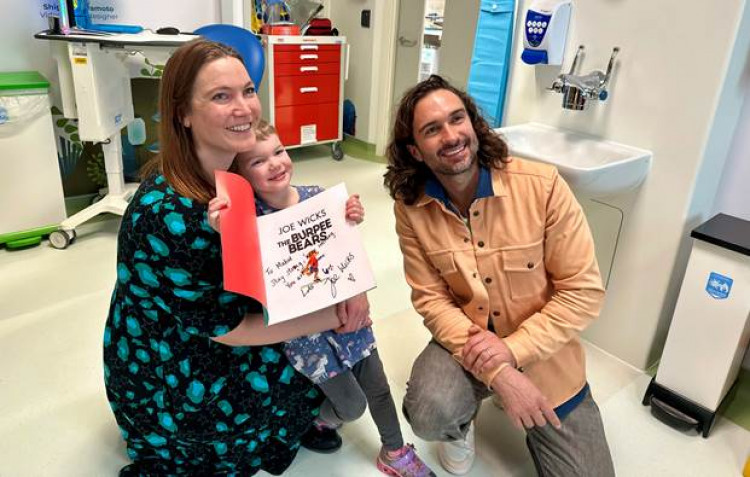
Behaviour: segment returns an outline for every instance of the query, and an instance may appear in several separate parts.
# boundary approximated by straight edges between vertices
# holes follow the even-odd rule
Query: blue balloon
[[[248,73],[256,88],[259,88],[264,72],[265,62],[262,44],[256,35],[246,29],[232,25],[224,24],[212,24],[195,29],[194,33],[200,35],[209,40],[229,46],[238,52],[244,61]]]

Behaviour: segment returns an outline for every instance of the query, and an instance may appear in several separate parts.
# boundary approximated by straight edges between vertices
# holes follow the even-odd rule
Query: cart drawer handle
[[[318,71],[318,67],[316,66],[307,66],[305,67],[300,67],[300,72],[314,71]]]
[[[300,57],[301,60],[312,59],[318,59],[318,55],[316,54],[304,54],[300,55]]]
[[[301,45],[300,48],[300,50],[318,50],[318,45]]]
[[[300,88],[300,93],[314,93],[318,92],[318,88],[316,87],[302,87],[304,88]]]

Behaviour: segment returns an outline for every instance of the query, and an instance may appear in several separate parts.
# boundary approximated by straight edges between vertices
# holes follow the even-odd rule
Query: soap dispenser
[[[524,62],[531,65],[540,64],[558,65],[562,64],[572,5],[571,0],[534,0],[527,11],[523,25],[524,31],[524,50],[521,57]]]

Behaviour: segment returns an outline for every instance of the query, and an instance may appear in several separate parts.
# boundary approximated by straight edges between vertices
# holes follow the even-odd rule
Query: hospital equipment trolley
[[[0,164],[0,205],[0,243],[9,248],[17,248],[40,243],[42,237],[56,231],[58,225],[66,216],[61,176],[59,170],[53,123],[48,95],[49,83],[42,75],[34,71],[0,73]]]
[[[123,171],[121,131],[134,120],[130,78],[139,76],[137,62],[133,57],[138,55],[163,64],[174,49],[188,41],[195,39],[195,35],[162,35],[147,31],[135,34],[88,34],[78,33],[66,35],[46,31],[36,34],[35,38],[50,41],[53,56],[56,61],[63,106],[63,113],[66,118],[77,118],[80,140],[102,143],[107,181],[107,194],[99,201],[63,221],[59,230],[50,235],[50,243],[56,248],[65,249],[75,237],[75,228],[99,214],[108,213],[123,215],[129,200],[137,188],[137,184],[125,184]]]
[[[717,409],[736,380],[750,340],[750,222],[724,214],[719,214],[692,231],[693,246],[657,373],[649,385],[643,400],[644,405],[651,405],[652,413],[661,420],[681,429],[698,428],[704,437],[708,437]]]
[[[331,143],[333,159],[340,160],[344,157],[341,144],[343,137],[343,90],[348,68],[348,47],[345,36],[297,36],[263,35],[263,40],[268,76],[268,80],[261,83],[260,95],[264,114],[275,127],[282,143],[289,149],[304,146]]]

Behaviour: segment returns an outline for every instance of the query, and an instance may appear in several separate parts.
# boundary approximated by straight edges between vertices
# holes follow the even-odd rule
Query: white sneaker
[[[448,472],[455,475],[465,475],[471,468],[475,458],[475,452],[474,423],[472,422],[467,433],[466,437],[462,440],[446,442],[440,442],[438,448],[438,454],[439,460],[443,468]]]

